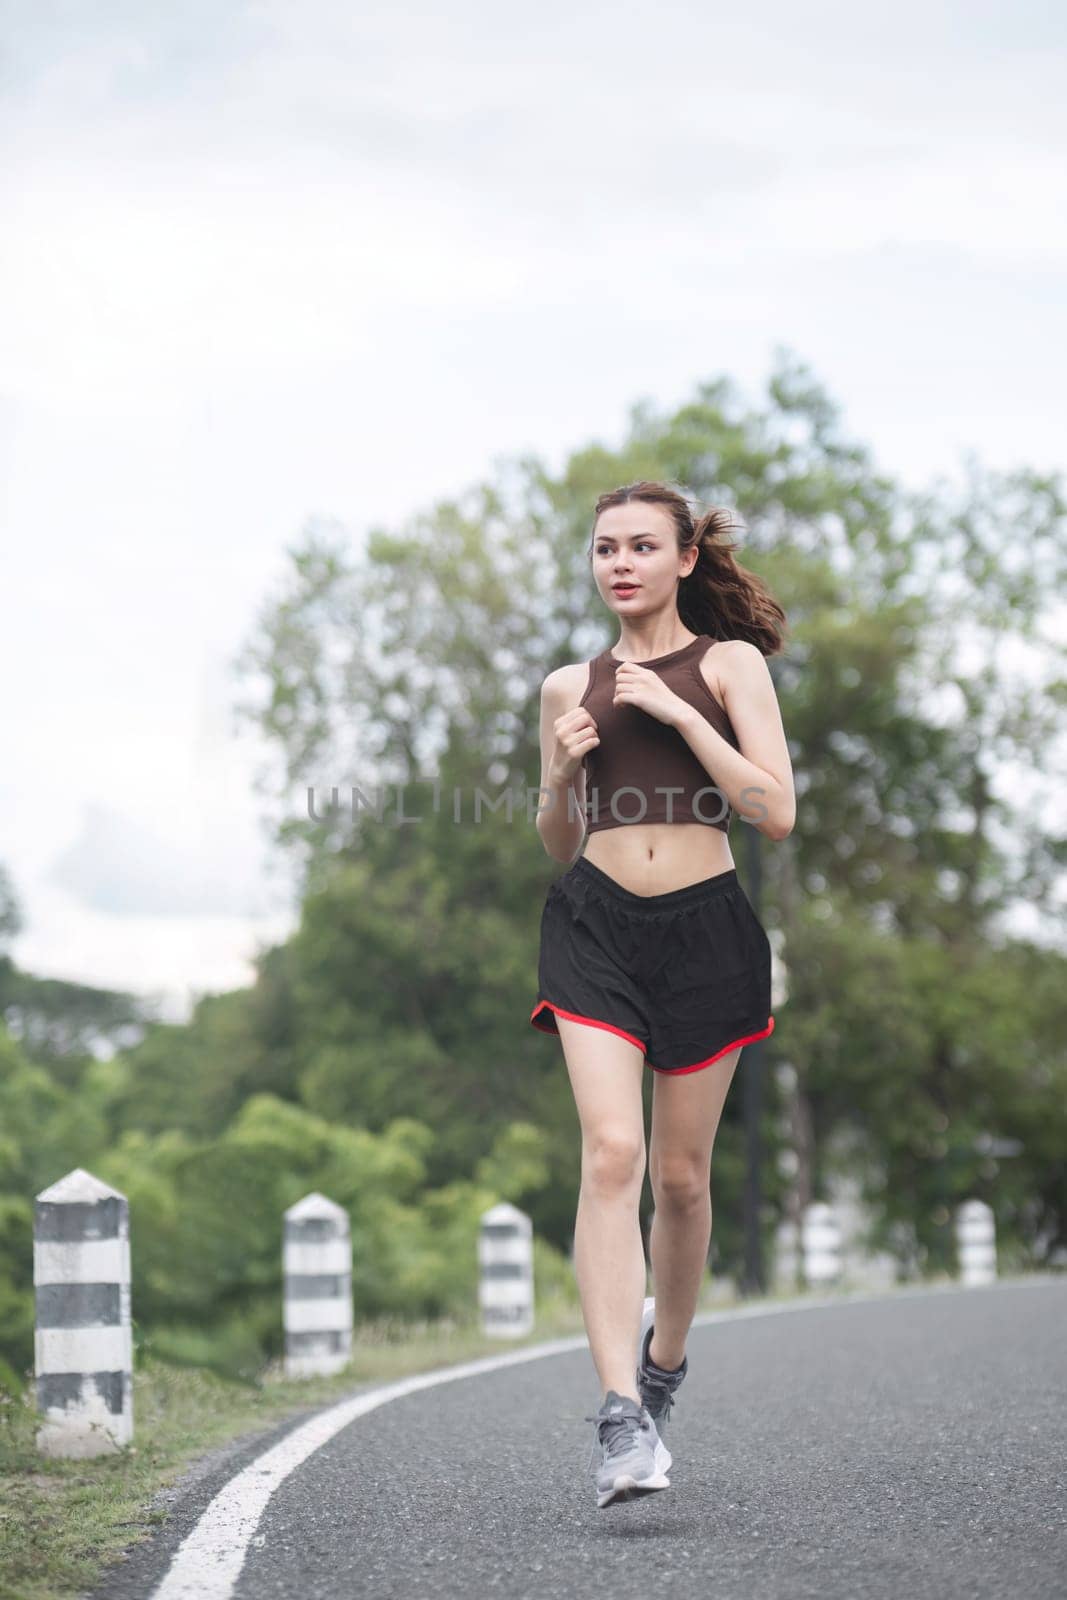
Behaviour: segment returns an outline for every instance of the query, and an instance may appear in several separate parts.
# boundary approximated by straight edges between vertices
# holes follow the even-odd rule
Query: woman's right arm
[[[593,718],[583,707],[575,706],[566,711],[569,669],[563,667],[549,674],[542,684],[540,710],[541,778],[536,827],[546,852],[556,860],[570,863],[578,855],[585,838],[585,818],[586,774],[582,763],[585,753],[599,743]]]

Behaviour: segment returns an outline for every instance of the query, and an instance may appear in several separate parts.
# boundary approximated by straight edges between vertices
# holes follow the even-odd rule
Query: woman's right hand
[[[588,752],[599,744],[596,722],[584,707],[578,707],[556,719],[554,725],[555,745],[550,764],[550,779],[562,783],[569,782],[577,772]]]

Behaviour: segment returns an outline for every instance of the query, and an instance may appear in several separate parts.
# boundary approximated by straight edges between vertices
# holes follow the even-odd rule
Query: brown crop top
[[[703,822],[727,833],[733,813],[725,793],[719,790],[680,732],[633,704],[613,704],[616,669],[622,663],[607,649],[590,662],[589,683],[579,704],[588,710],[596,722],[600,743],[585,755],[587,833],[641,822]],[[738,750],[739,743],[727,713],[713,695],[701,673],[700,662],[715,640],[702,634],[681,649],[637,664],[654,670],[673,691],[697,710]]]

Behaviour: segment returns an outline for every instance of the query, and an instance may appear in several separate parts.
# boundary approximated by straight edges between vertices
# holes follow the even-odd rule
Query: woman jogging
[[[660,1435],[688,1368],[685,1347],[707,1261],[711,1231],[710,1166],[714,1137],[742,1047],[772,1032],[769,940],[738,880],[726,833],[735,810],[771,839],[786,838],[795,823],[794,785],[785,733],[766,657],[781,651],[786,616],[760,579],[735,564],[728,510],[714,510],[695,521],[686,498],[665,484],[643,481],[603,494],[596,504],[589,560],[599,594],[619,623],[619,641],[591,661],[564,666],[548,674],[541,691],[541,803],[536,826],[547,853],[570,867],[550,885],[542,914],[537,1000],[529,1021],[560,1038],[582,1128],[582,1174],[574,1237],[575,1269],[590,1348],[602,1390],[591,1458],[598,1507],[669,1486],[670,1455]],[[638,1210],[646,1157],[642,1088],[645,1065],[655,1073],[648,1167],[655,1203],[650,1249],[654,1296],[644,1301],[645,1265]]]

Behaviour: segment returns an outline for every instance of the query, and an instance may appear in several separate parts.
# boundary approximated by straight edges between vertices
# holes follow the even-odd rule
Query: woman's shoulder
[[[726,717],[736,739],[738,737],[734,717],[750,696],[754,686],[769,675],[766,658],[756,645],[744,639],[731,639],[717,642],[705,653],[698,666],[706,689]]]
[[[728,704],[730,685],[749,669],[753,657],[762,663],[764,658],[756,646],[743,639],[728,639],[711,642],[699,661],[699,669],[706,684],[721,704]]]
[[[590,677],[591,662],[585,661],[564,664],[550,671],[542,681],[542,698],[555,702],[564,710],[577,707],[585,693]]]
[[[723,641],[710,641],[708,647],[700,656],[696,664],[696,668],[708,692],[725,713],[727,693],[725,680],[727,661],[730,645],[735,642],[730,640]]]

